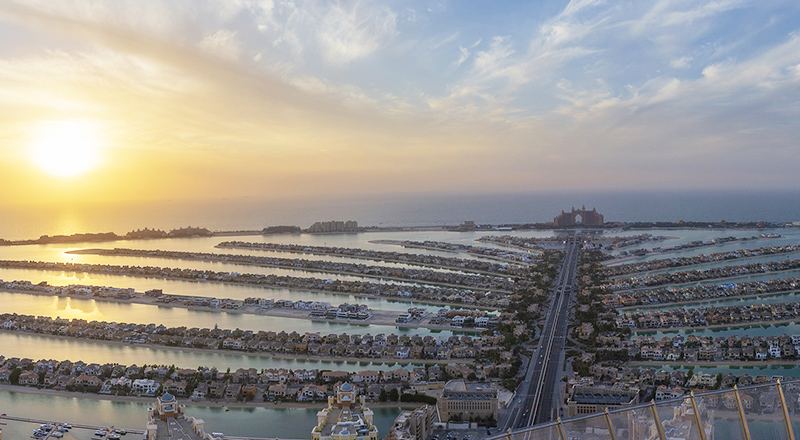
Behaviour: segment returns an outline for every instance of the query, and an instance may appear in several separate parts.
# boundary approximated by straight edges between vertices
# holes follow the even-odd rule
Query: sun
[[[62,177],[71,177],[83,174],[95,168],[100,163],[101,151],[101,142],[96,125],[86,121],[43,121],[35,129],[33,133],[33,141],[31,145],[31,157],[34,163],[45,172],[52,175]]]

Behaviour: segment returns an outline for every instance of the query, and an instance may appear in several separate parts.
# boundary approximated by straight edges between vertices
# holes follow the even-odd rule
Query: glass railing
[[[780,381],[688,395],[678,398],[616,408],[602,412],[537,425],[492,436],[490,440],[800,440],[800,380]]]

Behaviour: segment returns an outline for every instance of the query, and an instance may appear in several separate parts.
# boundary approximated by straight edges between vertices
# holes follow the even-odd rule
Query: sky
[[[270,1],[134,0],[130,1],[2,0],[0,12],[0,204],[38,205],[232,197],[301,197],[338,195],[513,193],[540,191],[655,189],[693,190],[736,189],[788,190],[800,188],[800,3],[795,0],[513,1]]]

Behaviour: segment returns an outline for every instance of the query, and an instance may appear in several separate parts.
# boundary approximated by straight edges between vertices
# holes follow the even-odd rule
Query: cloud
[[[479,38],[476,42],[471,45],[467,47],[459,46],[459,58],[456,62],[455,68],[457,69],[460,68],[463,63],[470,57],[471,51],[481,43],[482,39]]]
[[[237,61],[242,52],[241,43],[237,40],[235,31],[221,29],[203,38],[198,45],[201,49],[225,59],[232,61]]]
[[[397,15],[388,8],[380,7],[372,7],[362,4],[354,4],[347,7],[334,3],[325,14],[321,21],[317,36],[323,47],[326,61],[332,65],[341,65],[366,56],[378,49],[385,42],[396,35],[396,27]]]
[[[618,1],[575,0],[549,16],[530,6],[485,4],[475,10],[448,3],[448,14],[427,10],[427,4],[356,1],[153,2],[144,9],[139,2],[34,1],[0,4],[0,39],[22,43],[0,46],[0,121],[14,139],[36,118],[80,117],[101,119],[114,131],[120,155],[146,169],[145,162],[161,160],[188,172],[186,184],[153,175],[172,194],[194,188],[211,193],[259,193],[278,186],[294,193],[322,191],[380,191],[392,188],[457,190],[548,188],[558,177],[557,169],[568,166],[597,187],[609,184],[606,176],[614,174],[617,187],[644,177],[652,188],[667,185],[688,172],[686,162],[715,165],[712,170],[684,176],[684,185],[725,184],[734,179],[716,168],[738,170],[752,166],[742,186],[785,171],[797,154],[790,146],[800,135],[796,121],[800,115],[800,42],[797,35],[798,12],[787,6],[773,10],[749,1],[662,1],[621,5]],[[782,160],[754,161],[749,145]],[[787,172],[783,185],[797,183]]]
[[[672,68],[679,69],[684,69],[689,67],[692,60],[692,57],[686,56],[683,57],[674,59],[670,61],[670,65]]]

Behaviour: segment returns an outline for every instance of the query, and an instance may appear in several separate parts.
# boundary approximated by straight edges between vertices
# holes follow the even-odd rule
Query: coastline
[[[189,310],[219,313],[246,314],[308,320],[316,322],[337,323],[366,326],[375,325],[402,328],[423,328],[435,331],[454,331],[466,333],[481,333],[486,329],[470,328],[459,328],[446,325],[436,325],[427,323],[431,317],[423,317],[418,323],[398,323],[394,320],[403,312],[372,309],[370,311],[372,315],[369,319],[330,319],[313,317],[309,316],[310,311],[274,307],[269,309],[260,310],[260,306],[248,305],[240,309],[225,309],[191,305],[170,302],[166,303],[158,302],[156,297],[148,297],[143,295],[127,299],[121,299],[110,297],[104,297],[59,295],[46,292],[30,291],[22,289],[1,289],[1,291],[18,294],[27,294],[39,296],[101,301],[124,304],[137,304],[161,307],[170,307],[181,308]],[[177,298],[190,298],[190,296],[169,294],[169,296]]]
[[[78,341],[96,344],[119,346],[131,346],[180,352],[200,353],[233,356],[245,356],[261,358],[270,358],[290,360],[355,363],[401,365],[442,365],[451,363],[460,364],[469,364],[474,363],[474,359],[466,358],[456,358],[440,360],[430,359],[361,358],[354,358],[335,356],[301,355],[259,352],[251,352],[235,350],[212,349],[188,347],[177,347],[147,343],[139,344],[134,344],[117,341],[94,339],[87,339],[68,336],[0,329],[0,332],[5,333],[64,340]],[[178,366],[182,368],[190,368],[193,366]]]
[[[152,404],[155,397],[120,396],[49,389],[7,384],[0,384],[0,392],[13,392],[36,395],[99,400],[105,400],[120,403],[139,403]],[[233,402],[201,400],[197,401],[182,397],[181,402],[188,406],[236,409],[259,408],[292,409],[320,409],[326,406],[327,401],[311,402]],[[377,402],[369,404],[369,408],[416,408],[424,405],[423,403],[405,402]]]
[[[762,292],[758,293],[732,296],[722,296],[715,298],[709,298],[695,299],[687,301],[661,303],[655,304],[640,305],[620,307],[616,309],[623,312],[640,310],[649,310],[672,306],[680,306],[688,304],[695,304],[709,302],[714,302],[752,298],[773,296],[788,295],[800,292],[800,289],[792,289],[794,290],[771,292]]]
[[[759,321],[735,323],[716,324],[701,326],[664,327],[643,329],[631,329],[633,334],[661,332],[666,333],[683,331],[698,330],[698,331],[729,328],[732,327],[746,327],[769,326],[774,326],[786,324],[794,324],[800,322],[800,317],[796,317],[782,320],[770,321]]]
[[[777,271],[770,271],[749,273],[716,278],[710,278],[698,280],[679,283],[672,283],[626,289],[614,291],[613,294],[631,293],[664,289],[681,288],[698,284],[715,284],[733,279],[746,278],[766,275],[779,274],[790,272],[800,272],[800,267],[779,270]]]
[[[633,272],[621,275],[615,275],[608,277],[612,280],[660,271],[669,272],[673,270],[678,271],[684,271],[684,269],[708,266],[729,262],[736,262],[775,256],[791,255],[800,253],[800,251],[793,251],[795,252],[777,253],[773,254],[759,255],[712,261],[703,262],[684,266],[674,266],[655,269],[642,271]],[[614,259],[616,260],[607,260],[602,263],[609,263],[607,267],[612,267],[616,266],[618,262],[624,259]],[[634,259],[637,257],[627,257],[625,259]],[[729,265],[723,264],[722,267],[725,267]],[[662,259],[657,259],[652,261],[664,260]],[[647,261],[643,261],[639,263],[647,263]]]
[[[384,262],[429,268],[442,269],[492,276],[507,276],[500,273],[460,267],[438,264],[414,262],[405,260],[380,257],[373,257],[361,255],[353,255],[344,253],[330,252],[320,252],[311,250],[301,251],[274,249],[262,249],[250,247],[218,244],[214,248],[223,249],[236,249],[253,250],[267,252],[285,253],[303,255],[329,256],[369,261]],[[367,243],[382,244],[396,244],[391,240],[372,240]],[[494,259],[505,262],[513,262],[512,260],[508,260],[489,257],[485,257],[488,259]],[[517,262],[519,264],[529,266],[527,263]],[[456,252],[458,251],[442,250],[444,252]],[[435,248],[430,248],[430,250],[440,250]]]
[[[463,250],[444,249],[430,246],[406,244],[401,240],[394,240],[382,239],[380,240],[371,240],[367,243],[376,244],[381,244],[397,246],[412,249],[419,249],[449,253],[470,255],[470,256],[508,263],[518,264],[524,266],[530,266],[530,263],[526,263],[516,260],[497,257],[495,256],[471,253]],[[539,249],[530,249],[518,248],[528,251],[528,252],[533,251],[539,255],[543,252]],[[475,272],[490,275],[503,275],[490,272],[480,271]],[[440,266],[444,268],[450,268],[446,266]]]
[[[669,361],[664,360],[660,361],[629,361],[629,366],[637,366],[658,367],[666,365],[668,366],[685,368],[704,367],[740,367],[745,368],[763,366],[777,366],[794,367],[798,366],[797,361],[786,360],[743,361],[726,360],[718,361],[698,361],[689,363],[685,361]]]
[[[231,281],[218,281],[193,278],[194,279],[171,276],[155,276],[121,272],[122,273],[112,273],[112,275],[127,276],[137,278],[188,282],[207,283],[219,283],[225,285],[230,285],[259,288],[269,290],[292,290],[329,295],[342,295],[351,296],[357,298],[377,298],[389,301],[409,303],[412,308],[414,304],[419,304],[443,307],[446,306],[457,308],[491,311],[498,311],[499,309],[495,307],[440,301],[422,300],[392,296],[341,291],[316,289],[310,288],[297,288],[282,286],[277,286]],[[26,270],[40,271],[61,272],[61,270],[44,267],[37,267],[35,268],[26,268]],[[83,273],[104,273],[102,272],[88,271],[84,270]]]
[[[211,258],[205,259],[182,257],[162,256],[156,257],[136,255],[127,255],[123,254],[123,256],[131,256],[144,259],[149,258],[159,258],[188,261],[201,261],[231,263],[237,265],[280,269],[293,271],[340,275],[345,276],[360,277],[369,279],[388,280],[398,282],[449,288],[465,290],[475,290],[487,292],[494,292],[498,293],[511,294],[512,292],[508,290],[483,287],[475,287],[464,284],[457,284],[435,281],[419,280],[394,276],[368,274],[359,272],[339,270],[328,270],[316,268],[299,267],[277,264],[273,264],[256,262],[219,260]],[[66,254],[87,255],[110,256],[120,255],[113,250],[94,248],[69,250]],[[508,276],[494,274],[493,276],[501,278],[508,278]]]

